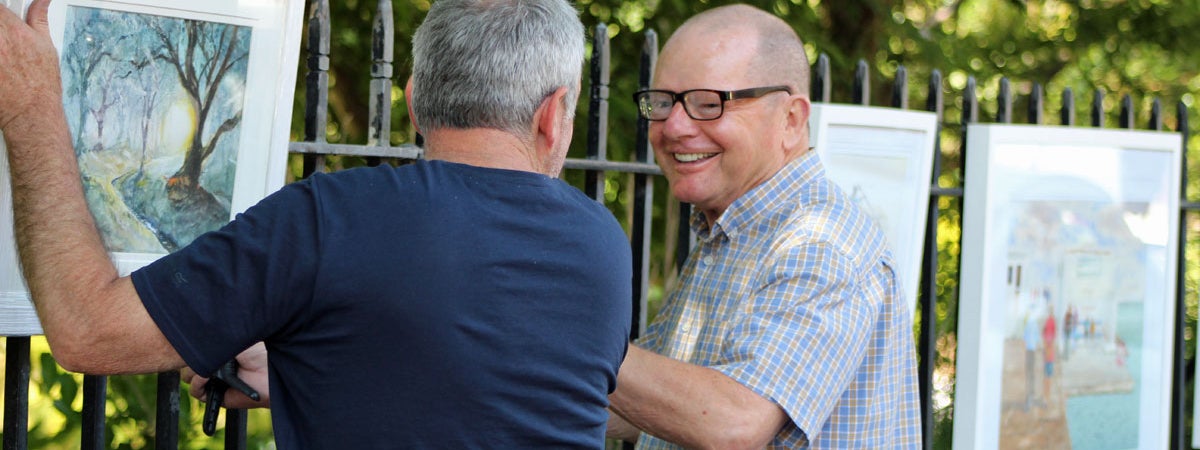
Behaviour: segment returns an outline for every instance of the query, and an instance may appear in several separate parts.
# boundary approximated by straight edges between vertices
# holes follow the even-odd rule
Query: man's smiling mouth
[[[716,155],[716,153],[677,153],[673,155],[674,159],[679,162],[693,162],[708,158]]]

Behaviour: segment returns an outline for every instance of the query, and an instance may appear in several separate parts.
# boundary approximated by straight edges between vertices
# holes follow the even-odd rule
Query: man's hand
[[[0,124],[0,130],[11,136],[19,126],[27,131],[35,128],[42,119],[39,112],[53,109],[45,105],[61,104],[62,93],[57,53],[51,40],[47,18],[50,0],[37,0],[30,6],[26,22],[22,22],[15,12],[0,7],[0,68]]]
[[[255,401],[236,389],[227,390],[224,397],[224,407],[236,409],[265,408],[270,407],[267,353],[264,344],[260,342],[252,346],[238,355],[236,359],[239,365],[238,377],[259,393],[260,401]],[[181,379],[189,384],[189,394],[202,401],[207,401],[205,388],[208,378],[199,376],[190,368],[184,367],[181,371]]]

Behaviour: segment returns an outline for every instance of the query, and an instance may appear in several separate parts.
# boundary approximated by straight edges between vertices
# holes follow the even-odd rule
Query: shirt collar
[[[693,211],[689,225],[701,240],[707,240],[722,235],[736,236],[740,229],[753,222],[759,216],[772,210],[772,205],[784,205],[797,187],[818,176],[822,168],[815,149],[810,149],[786,165],[770,178],[733,201],[718,219],[710,231],[704,212],[697,210]]]

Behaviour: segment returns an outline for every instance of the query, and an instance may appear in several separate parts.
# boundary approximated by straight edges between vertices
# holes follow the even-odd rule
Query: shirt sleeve
[[[319,214],[312,183],[299,182],[290,184],[260,202],[217,231],[203,234],[186,247],[134,272],[131,277],[139,296],[153,320],[188,365],[199,374],[211,374],[242,350],[281,331],[310,302],[319,254],[318,228]]]
[[[788,249],[776,260],[766,262],[761,287],[745,304],[728,333],[722,356],[726,363],[714,368],[781,406],[799,429],[810,436],[821,429],[852,381],[864,357],[879,308],[856,280],[860,271],[846,255],[828,243],[808,243]]]

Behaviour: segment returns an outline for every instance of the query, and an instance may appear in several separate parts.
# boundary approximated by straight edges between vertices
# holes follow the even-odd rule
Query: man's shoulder
[[[863,274],[894,264],[885,236],[869,215],[855,204],[853,200],[828,179],[818,178],[797,186],[794,195],[778,202],[770,225],[758,229],[767,230],[761,238],[780,264],[799,269],[820,266],[830,269],[837,267]]]

